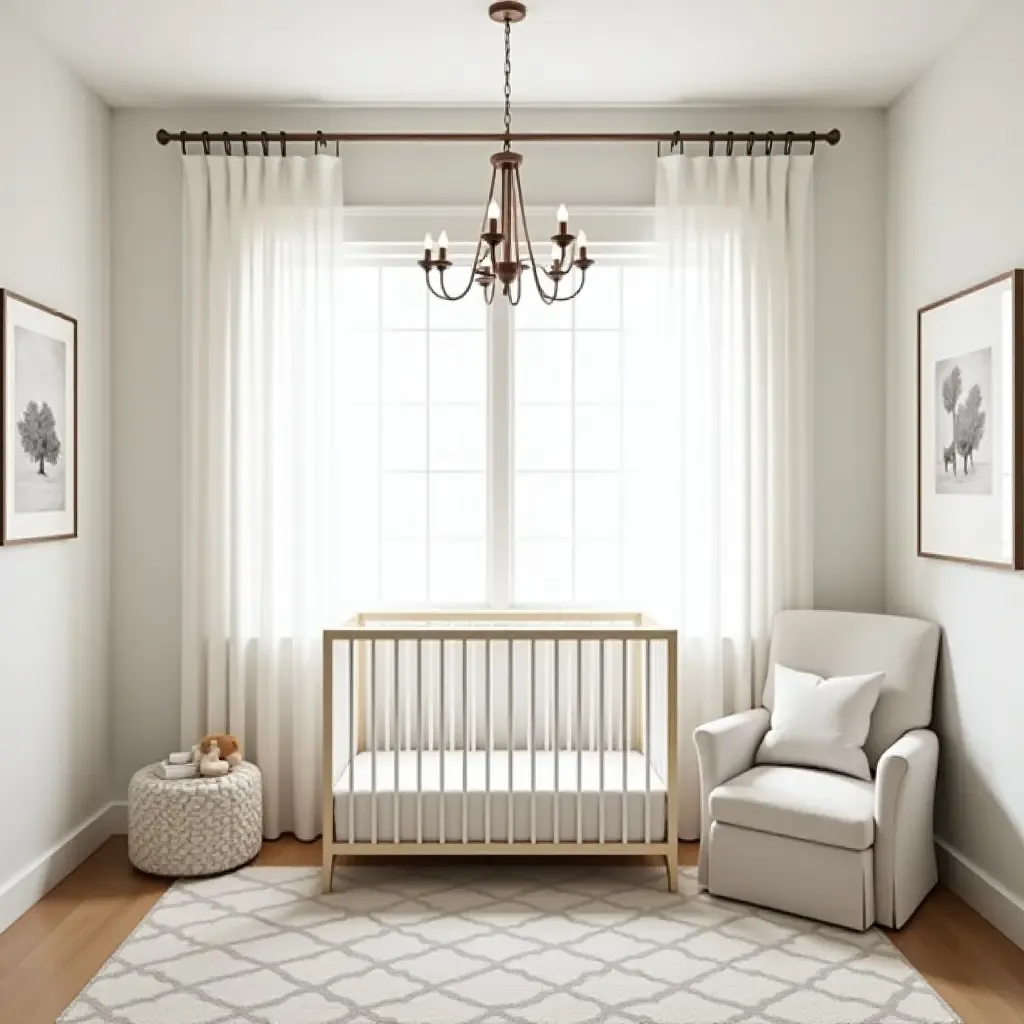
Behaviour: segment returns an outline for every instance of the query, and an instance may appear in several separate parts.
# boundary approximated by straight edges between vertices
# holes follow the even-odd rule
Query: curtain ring
[[[747,145],[747,156],[752,156],[754,147],[756,140],[755,132],[751,131],[748,136]]]
[[[681,136],[681,132],[677,130],[673,133],[670,148],[670,155],[674,153],[678,144],[680,155],[684,153],[683,144]]]
[[[771,156],[774,142],[774,132],[770,131],[766,133],[765,146],[765,152],[766,156]]]
[[[210,155],[210,136],[208,131],[203,131],[201,134],[203,149],[205,155]]]
[[[242,130],[241,135],[241,139],[243,150],[243,155],[247,156],[249,155],[248,146],[248,132]]]
[[[225,131],[223,134],[223,144],[225,151],[227,155],[232,155],[232,149],[230,137],[229,132]]]
[[[327,143],[323,132],[319,130],[316,133],[316,137],[315,148],[317,153],[319,153],[322,147],[326,153],[327,147]]]
[[[269,137],[267,131],[262,131],[260,134],[261,145],[264,157],[269,156]]]
[[[182,130],[179,137],[182,151],[182,155],[187,155],[187,135],[186,131]]]
[[[726,155],[731,157],[733,155],[733,151],[735,138],[735,134],[732,130],[727,133],[727,144]]]
[[[280,131],[280,139],[281,155],[282,157],[286,156],[286,134],[284,131]]]
[[[784,154],[788,156],[791,154],[794,138],[794,132],[788,131],[785,136],[785,141]]]
[[[709,157],[714,157],[714,149],[716,137],[716,133],[713,131],[709,131]]]
[[[810,155],[814,156],[816,145],[817,137],[817,133],[813,130],[810,135]]]

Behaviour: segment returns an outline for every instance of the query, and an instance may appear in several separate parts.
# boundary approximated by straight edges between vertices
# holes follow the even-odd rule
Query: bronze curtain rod
[[[794,143],[810,144],[812,153],[819,141],[834,147],[839,144],[842,135],[838,129],[825,132],[733,132],[595,133],[534,132],[516,133],[436,133],[426,132],[384,133],[362,132],[186,132],[170,132],[161,128],[156,134],[156,141],[163,146],[178,142],[184,151],[188,143],[201,143],[208,154],[213,143],[220,143],[230,155],[232,143],[239,143],[247,155],[250,144],[269,156],[270,145],[279,145],[283,156],[288,143],[306,143],[326,147],[327,143],[446,143],[513,142],[620,143],[668,143],[682,148],[687,144],[707,145],[711,154],[720,143],[730,155],[735,145],[745,146],[749,155],[755,144],[764,144],[769,154],[777,143],[788,153]]]

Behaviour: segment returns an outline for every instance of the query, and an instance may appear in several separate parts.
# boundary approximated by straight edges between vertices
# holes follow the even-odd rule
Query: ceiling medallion
[[[424,256],[417,264],[424,270],[428,288],[438,298],[454,301],[464,298],[476,283],[481,286],[487,302],[492,303],[498,287],[513,307],[521,301],[523,272],[530,272],[541,300],[546,304],[569,301],[579,294],[585,282],[587,269],[595,262],[587,257],[587,238],[582,230],[577,237],[569,233],[567,207],[560,205],[556,214],[557,231],[551,238],[550,256],[546,264],[537,262],[529,232],[520,179],[522,155],[511,150],[511,58],[510,39],[511,25],[522,21],[526,15],[526,6],[518,0],[499,0],[488,7],[491,19],[504,25],[505,39],[504,92],[504,141],[502,150],[490,157],[492,170],[488,200],[469,279],[462,292],[448,293],[444,274],[453,266],[448,257],[449,244],[446,232],[441,231],[435,256],[432,237],[427,235],[424,242]],[[559,294],[563,279],[570,275],[574,266],[579,272],[578,284],[566,294]],[[437,287],[431,276],[437,270]],[[521,248],[525,244],[525,260]]]

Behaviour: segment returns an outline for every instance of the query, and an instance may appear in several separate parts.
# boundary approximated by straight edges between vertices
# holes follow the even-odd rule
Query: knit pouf
[[[241,866],[254,858],[262,846],[262,786],[260,770],[254,765],[244,762],[224,776],[183,780],[165,780],[158,775],[158,765],[151,765],[137,771],[130,781],[128,807],[129,859],[139,870],[156,875],[180,877],[216,874]]]

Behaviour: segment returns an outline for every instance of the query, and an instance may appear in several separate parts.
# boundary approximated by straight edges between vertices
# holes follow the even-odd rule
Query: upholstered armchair
[[[763,706],[708,723],[695,731],[701,785],[702,817],[699,882],[712,893],[860,930],[877,923],[896,929],[904,924],[938,880],[933,838],[933,804],[938,752],[938,738],[929,729],[939,638],[936,624],[902,617],[821,611],[792,611],[779,614],[774,622]],[[825,678],[883,671],[885,675],[864,748],[873,776],[869,781],[817,769],[755,763],[756,753],[770,725],[774,664],[814,673]]]

